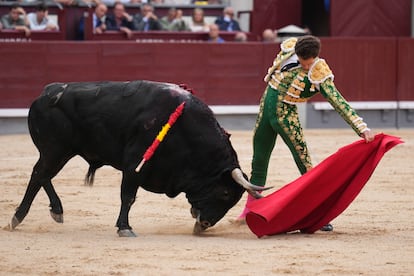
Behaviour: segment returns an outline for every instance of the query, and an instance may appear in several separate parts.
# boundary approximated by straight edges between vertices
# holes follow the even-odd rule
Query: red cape
[[[313,233],[342,213],[357,196],[374,171],[384,154],[394,146],[403,142],[400,138],[383,134],[377,134],[373,142],[367,143],[362,139],[340,149],[304,175],[271,194],[261,199],[253,201],[247,206],[250,210],[246,217],[246,221],[251,231],[259,237],[299,230],[306,233]]]

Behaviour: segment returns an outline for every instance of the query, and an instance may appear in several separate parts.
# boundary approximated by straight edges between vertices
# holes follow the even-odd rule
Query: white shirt
[[[45,30],[48,24],[52,24],[56,26],[58,30],[58,26],[53,22],[46,17],[44,17],[42,21],[40,23],[37,21],[37,17],[35,12],[31,13],[30,12],[27,16],[28,21],[29,21],[31,31],[32,30]]]

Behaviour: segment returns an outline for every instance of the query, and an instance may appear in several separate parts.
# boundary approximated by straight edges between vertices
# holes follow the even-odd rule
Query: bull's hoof
[[[207,229],[207,227],[203,226],[201,223],[197,222],[196,222],[193,229],[193,235],[199,235]]]
[[[121,237],[137,237],[137,236],[132,230],[128,229],[124,229],[122,230],[118,230],[117,232],[120,238]]]
[[[53,219],[58,223],[62,223],[64,222],[63,215],[64,214],[58,214],[54,213],[51,211],[50,210],[50,214]]]
[[[13,216],[9,225],[9,230],[12,231],[20,224],[20,222],[17,218],[16,216]]]

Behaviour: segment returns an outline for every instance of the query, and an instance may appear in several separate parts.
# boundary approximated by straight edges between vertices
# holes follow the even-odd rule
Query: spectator
[[[276,34],[273,30],[269,29],[265,29],[262,34],[262,41],[265,42],[276,42]]]
[[[95,8],[95,11],[93,15],[93,27],[94,33],[102,34],[107,28],[106,23],[106,15],[108,10],[107,6],[103,3],[99,3]]]
[[[92,19],[93,31],[93,33],[101,34],[102,33],[107,29],[106,22],[106,16],[108,8],[107,8],[106,4],[102,3],[99,3],[95,8]],[[84,37],[85,19],[86,18],[82,17],[79,24],[78,31],[78,39],[83,41]]]
[[[209,26],[205,21],[204,17],[204,13],[203,9],[199,8],[195,8],[193,11],[192,15],[191,20],[189,23],[189,29],[193,32],[208,32],[209,30]]]
[[[247,42],[247,35],[243,32],[238,32],[235,34],[234,41],[237,42]]]
[[[59,30],[58,25],[54,22],[49,19],[48,14],[48,8],[45,3],[41,3],[37,5],[36,12],[29,13],[27,16],[31,31],[32,30],[40,30],[51,31],[55,31]]]
[[[239,24],[234,18],[233,20],[234,14],[234,9],[231,7],[226,7],[223,11],[223,16],[218,17],[215,21],[221,31],[241,31]]]
[[[183,31],[188,30],[187,23],[183,20],[182,15],[182,10],[177,10],[177,9],[173,7],[168,10],[168,14],[160,19],[160,23],[163,29],[169,31]]]
[[[25,36],[30,36],[30,32],[29,23],[27,19],[27,16],[25,10],[18,4],[16,3],[12,5],[8,14],[2,16],[1,21],[2,24],[4,29],[13,29],[19,31],[25,32]]]
[[[224,39],[219,36],[219,28],[217,24],[211,24],[209,27],[209,37],[208,41],[210,42],[219,43],[223,43],[225,42]]]
[[[135,15],[134,18],[134,26],[135,30],[141,31],[145,31],[162,30],[162,27],[157,17],[154,12],[154,7],[147,3],[141,6],[141,13]]]
[[[132,30],[134,29],[133,20],[133,16],[130,15],[126,12],[124,4],[120,2],[116,2],[113,8],[113,14],[106,17],[106,21],[105,22],[107,31],[108,30],[115,30],[120,31],[126,34],[128,38],[132,38]]]

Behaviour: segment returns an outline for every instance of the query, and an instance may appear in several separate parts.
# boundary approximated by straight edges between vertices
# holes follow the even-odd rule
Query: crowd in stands
[[[220,32],[235,32],[234,41],[240,42],[244,42],[248,40],[246,33],[241,30],[239,23],[235,18],[235,14],[234,9],[230,6],[224,7],[220,16],[213,20],[206,21],[202,6],[193,8],[191,16],[183,16],[183,11],[175,5],[190,4],[195,4],[199,5],[210,4],[221,4],[227,1],[219,0],[200,1],[190,0],[116,0],[80,0],[83,1],[91,1],[94,7],[92,19],[93,34],[101,34],[108,31],[117,31],[125,34],[128,39],[132,37],[134,32],[160,31],[182,32],[180,31],[193,32],[203,32],[208,33],[208,41],[218,43],[222,43],[226,41],[220,36]],[[59,27],[56,20],[51,20],[48,14],[48,6],[43,2],[38,3],[34,12],[26,13],[24,9],[20,4],[16,2],[10,6],[10,12],[1,16],[0,29],[13,30],[24,32],[26,36],[30,36],[32,31],[58,31]],[[171,5],[166,15],[161,17],[157,16],[155,9],[158,4],[166,4]],[[84,39],[85,27],[85,17],[81,17],[77,29],[78,34],[77,39]],[[265,42],[274,42],[275,38],[275,33],[270,30],[265,30],[261,39]],[[135,3],[139,4],[139,11],[134,14],[127,13],[126,3]],[[66,5],[71,3],[64,1],[75,1],[73,0],[55,0]],[[32,0],[22,0],[28,2]]]
[[[4,2],[27,3],[36,3],[40,2],[45,3],[49,2],[51,3],[56,2],[67,6],[71,5],[86,4],[95,4],[103,3],[108,5],[112,5],[116,3],[116,2],[120,2],[124,4],[143,4],[145,3],[159,5],[159,4],[172,5],[191,5],[189,4],[198,5],[223,5],[228,4],[228,0],[52,0],[48,1],[30,0],[0,0],[0,2]]]
[[[217,35],[221,31],[236,31],[242,33],[238,21],[234,19],[234,11],[232,7],[224,7],[222,16],[218,16],[214,23],[207,23],[205,19],[203,9],[195,7],[189,19],[184,19],[182,10],[175,7],[169,8],[168,13],[162,17],[157,16],[154,5],[147,3],[140,4],[140,12],[136,14],[129,14],[126,10],[125,4],[121,2],[116,2],[113,6],[111,13],[106,4],[102,2],[96,5],[93,17],[93,24],[94,32],[99,34],[108,31],[119,31],[125,33],[127,37],[131,37],[133,31],[147,32],[148,31],[167,31],[178,32],[182,31],[195,32],[209,32],[209,41],[221,43],[225,41]],[[85,25],[82,19],[79,25],[80,40],[83,36]],[[247,36],[241,38],[239,34],[239,41],[247,41]]]
[[[48,14],[48,7],[43,3],[38,4],[36,8],[35,12],[27,13],[17,2],[10,7],[10,11],[8,13],[1,16],[0,25],[0,29],[9,29],[24,32],[26,36],[29,36],[32,30],[34,31],[45,30],[43,31],[54,30],[58,30],[59,28],[56,22],[49,19]]]

